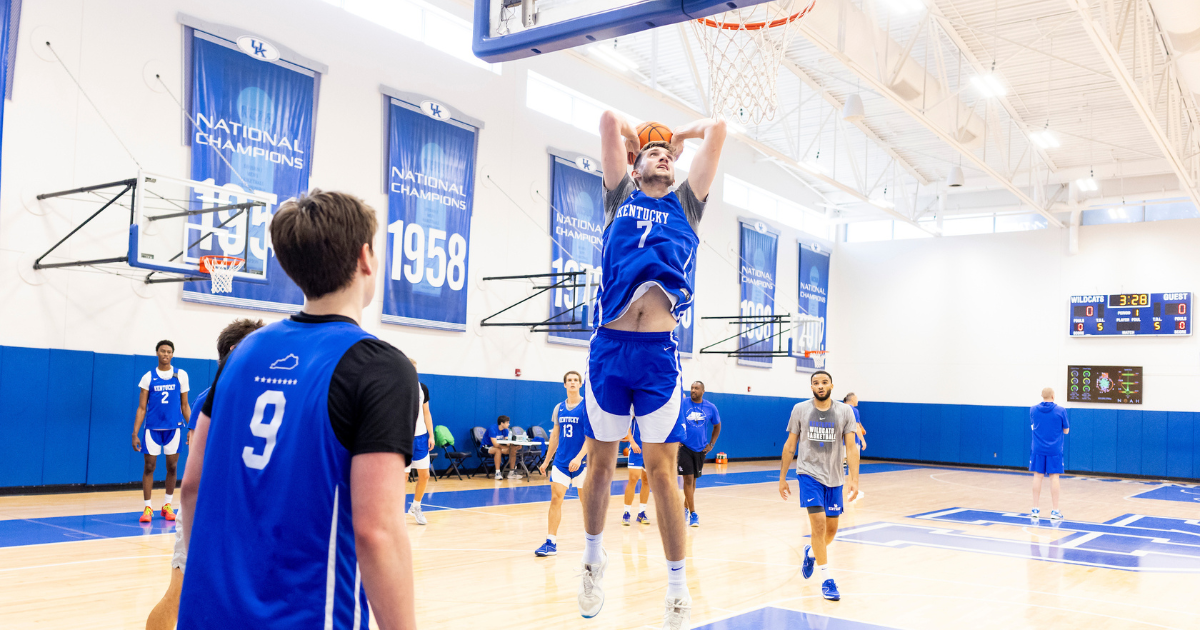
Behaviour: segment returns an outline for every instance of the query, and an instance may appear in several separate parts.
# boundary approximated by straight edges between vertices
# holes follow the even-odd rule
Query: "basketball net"
[[[743,123],[754,124],[773,119],[778,107],[777,81],[780,65],[794,31],[792,24],[806,15],[815,5],[816,0],[778,0],[729,11],[693,21],[693,25],[708,62],[710,80],[709,99],[713,115],[722,114]]]
[[[224,294],[231,293],[234,275],[241,267],[244,262],[241,258],[225,256],[204,256],[201,260],[201,272],[207,272],[210,276],[212,294]]]

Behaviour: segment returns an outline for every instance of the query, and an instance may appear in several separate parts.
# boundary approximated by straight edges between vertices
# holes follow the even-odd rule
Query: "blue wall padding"
[[[154,355],[122,355],[0,346],[0,486],[127,483],[141,480],[143,456],[132,449],[131,436],[142,374],[156,366]],[[1028,463],[1031,433],[1027,407],[875,402],[859,403],[868,441],[867,457],[974,465],[1025,467]],[[1069,411],[1072,427],[1065,449],[1067,469],[1075,471],[1200,479],[1200,413],[1103,408],[1074,408]],[[553,406],[566,397],[561,382],[551,382],[425,374],[420,379],[430,388],[433,423],[449,427],[460,450],[475,452],[469,430],[475,426],[490,426],[501,413],[526,430],[537,424],[550,431]],[[800,399],[710,392],[706,397],[719,408],[724,425],[715,452],[724,452],[731,458],[774,458],[780,456],[791,409]],[[210,384],[216,372],[216,361],[177,357],[175,364],[190,376],[189,403]],[[165,458],[160,455],[155,477],[165,478]],[[186,464],[186,447],[179,461],[180,476]],[[468,468],[479,462],[471,457]]]

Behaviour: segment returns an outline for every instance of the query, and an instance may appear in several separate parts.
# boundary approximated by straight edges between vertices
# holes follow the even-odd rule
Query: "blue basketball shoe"
[[[1062,513],[1057,510],[1052,510],[1051,515],[1051,520],[1059,520],[1063,519],[1063,517]]]
[[[651,524],[644,510],[640,511],[637,517],[637,523],[645,525]]]
[[[824,599],[832,601],[840,601],[840,594],[833,579],[826,579],[822,585],[822,594]]]
[[[625,526],[629,526],[631,523],[631,516],[629,511],[625,511],[622,518],[622,524]]]
[[[806,545],[804,551],[804,557],[802,567],[802,574],[805,579],[809,579],[813,573],[815,565],[815,556],[810,555],[812,549],[810,545]]]
[[[535,551],[535,555],[539,557],[552,556],[557,554],[556,544],[547,539],[546,542]]]
[[[700,523],[699,522],[698,514],[692,511],[689,518],[688,523],[690,527],[699,527]]]

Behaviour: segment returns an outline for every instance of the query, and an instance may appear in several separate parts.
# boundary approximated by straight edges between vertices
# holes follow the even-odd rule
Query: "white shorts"
[[[170,455],[177,455],[181,442],[181,433],[180,429],[160,430],[144,429],[141,452],[146,455],[157,456],[161,454]]]
[[[176,512],[174,553],[172,558],[171,565],[172,569],[177,568],[186,573],[187,551],[184,540],[184,527],[180,512]]]
[[[576,472],[574,477],[570,476],[569,472],[560,470],[557,466],[551,465],[550,479],[552,483],[556,483],[565,486],[569,489],[573,486],[577,488],[581,488],[584,482],[586,475],[586,466],[581,466],[579,470]]]
[[[407,472],[415,468],[415,469],[428,470],[430,467],[430,457],[428,453],[421,459],[413,461],[406,469]]]

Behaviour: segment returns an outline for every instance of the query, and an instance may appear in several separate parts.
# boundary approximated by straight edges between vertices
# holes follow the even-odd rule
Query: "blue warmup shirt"
[[[199,415],[201,414],[210,390],[206,388],[205,390],[198,395],[191,409],[191,416],[188,423],[187,428],[190,431],[195,430]]]
[[[718,426],[721,421],[717,407],[710,402],[705,400],[700,403],[694,403],[688,395],[681,407],[680,413],[686,424],[686,433],[681,443],[692,451],[700,452],[708,445],[708,425]]]
[[[573,409],[568,409],[566,401],[560,402],[556,408],[556,414],[559,430],[559,437],[553,465],[564,471],[568,471],[569,464],[579,453],[586,442],[585,429],[588,419],[585,402],[581,400]]]
[[[155,430],[172,430],[177,429],[185,423],[182,413],[180,396],[182,387],[176,371],[172,370],[170,378],[161,378],[156,369],[151,369],[146,412],[144,416],[144,429]]]
[[[486,431],[483,443],[485,447],[490,447],[495,445],[492,442],[493,439],[510,439],[511,435],[511,430],[500,430],[497,425],[489,426]]]
[[[851,408],[853,412],[856,422],[857,423],[861,424],[861,417],[860,412],[857,406],[852,406]]]
[[[606,191],[606,224],[602,238],[602,275],[594,326],[607,325],[620,318],[648,283],[656,284],[668,294],[674,303],[673,314],[676,319],[692,304],[694,289],[688,278],[695,263],[699,239],[693,226],[693,220],[698,222],[704,204],[696,199],[687,182],[660,199],[650,197],[635,188],[632,180],[627,174],[615,190]],[[690,218],[679,198],[684,197],[694,216]]]
[[[1063,455],[1064,441],[1064,435],[1063,430],[1070,428],[1065,408],[1051,401],[1045,401],[1030,408],[1030,416],[1032,432],[1032,443],[1031,450],[1032,454],[1059,456]]]
[[[352,322],[313,324],[284,320],[260,329],[242,341],[226,363],[212,392],[211,416],[219,420],[210,424],[205,451],[203,477],[195,508],[186,581],[181,598],[179,628],[327,628],[367,630],[369,614],[357,562],[351,509],[350,476],[351,453],[332,431],[329,404],[330,383],[341,358],[359,341],[375,338]]]

